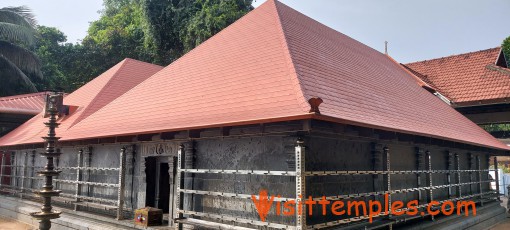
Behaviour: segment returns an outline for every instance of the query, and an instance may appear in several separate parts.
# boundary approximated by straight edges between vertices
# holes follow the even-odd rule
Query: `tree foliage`
[[[141,0],[144,16],[147,22],[145,44],[151,51],[154,56],[154,62],[165,65],[178,58],[188,51],[197,46],[253,9],[251,0]]]
[[[42,79],[42,74],[40,70],[40,62],[36,55],[31,50],[36,40],[35,36],[36,32],[33,26],[36,24],[35,20],[29,9],[25,7],[5,7],[0,9],[0,80],[2,83],[0,86],[0,96],[32,92],[38,92],[33,81]]]
[[[60,89],[70,93],[127,57],[156,64],[167,65],[224,28],[245,14],[252,9],[251,0],[104,0],[104,8],[99,19],[90,24],[86,36],[81,43],[72,44],[67,42],[66,36],[56,28],[41,26],[37,27],[39,37],[35,49],[43,63],[42,70],[45,76],[52,76],[37,87],[41,88]]]
[[[505,58],[507,62],[507,66],[510,67],[510,36],[508,37],[503,41],[502,46],[503,52],[505,56]]]

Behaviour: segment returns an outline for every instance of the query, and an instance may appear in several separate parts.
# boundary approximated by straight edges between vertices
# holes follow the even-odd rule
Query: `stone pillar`
[[[416,169],[420,171],[425,169],[424,155],[424,150],[421,148],[417,147],[416,150]],[[421,204],[425,202],[424,195],[423,197],[422,190],[418,190],[418,200],[419,204]],[[417,188],[423,187],[422,186],[422,173],[417,173]]]
[[[134,208],[134,204],[132,203],[134,194],[136,192],[132,191],[134,180],[134,157],[136,153],[136,145],[131,145],[126,147],[126,157],[125,176],[126,180],[125,181],[125,185],[126,197],[130,198],[127,203],[133,208]]]
[[[376,143],[372,143],[372,170],[375,171],[382,171],[384,170],[383,161],[384,157],[383,156],[383,145],[381,144]],[[380,186],[383,184],[384,179],[384,175],[379,174],[375,174],[373,175],[372,176],[373,180],[372,191],[374,192],[378,192],[384,190],[385,188]],[[376,199],[381,196],[374,196],[374,199]]]
[[[3,184],[4,167],[4,165],[6,165],[5,159],[6,161],[5,152],[2,151],[0,154],[1,154],[1,158],[0,173],[0,190]]]
[[[176,183],[176,187],[175,191],[176,193],[174,197],[174,219],[179,219],[183,218],[183,216],[180,212],[183,208],[183,204],[182,206],[183,200],[182,194],[179,190],[183,188],[183,180],[181,176],[182,176],[181,169],[183,169],[183,158],[185,154],[185,146],[181,144],[179,147],[177,161],[177,166]],[[174,226],[175,230],[181,230],[182,228],[182,224],[178,223],[177,222]]]
[[[475,158],[473,153],[469,153],[469,159],[468,165],[469,163],[469,168],[470,170],[474,170],[475,168]],[[473,195],[474,193],[473,188],[473,184],[470,183],[474,182],[473,176],[473,172],[471,171],[467,174],[469,174],[469,183],[470,181],[469,187],[470,191],[470,195]]]
[[[92,148],[93,147],[89,146],[85,148],[83,156],[83,166],[86,167],[91,167],[92,155]],[[89,169],[82,171],[83,176],[82,174],[83,181],[90,181],[91,175],[91,170],[87,170]],[[86,196],[91,196],[92,194],[92,190],[91,192],[92,186],[88,185],[84,185],[85,189]]]
[[[183,143],[184,147],[184,168],[187,169],[193,169],[194,167],[194,161],[195,157],[194,148],[194,142],[192,141],[188,141],[190,142]],[[194,195],[192,194],[182,194],[183,196],[183,205],[182,205],[184,210],[192,210],[193,208],[193,201]],[[182,188],[184,189],[188,189],[193,190],[193,186],[194,174],[190,173],[184,173],[183,178],[184,176],[184,182]]]
[[[481,206],[484,206],[483,197],[482,179],[481,164],[480,156],[476,156],[477,164],[478,178],[479,192],[479,196],[481,204]]]
[[[30,163],[31,167],[30,174],[30,178],[28,187],[31,189],[33,189],[34,180],[36,169],[35,160],[36,150],[32,150],[30,154]],[[58,168],[58,163],[57,166]]]
[[[77,203],[81,201],[81,199],[77,197],[80,196],[81,184],[78,183],[82,180],[81,175],[82,159],[83,153],[83,149],[79,149],[77,157],[77,161],[76,180],[76,185],[75,189],[76,203]],[[79,206],[80,205],[76,204],[74,206],[74,210],[77,211]]]
[[[147,167],[146,168],[147,161],[146,163],[147,158],[143,156],[140,157],[141,161],[139,165],[139,171],[138,175],[139,185],[137,200],[137,208],[140,208],[145,207],[146,197],[147,175],[146,171]]]
[[[454,169],[454,158],[453,153],[452,153],[449,151],[447,151],[447,168],[448,172],[447,174],[448,192],[448,199],[451,199],[453,194],[451,185],[452,179],[451,180],[452,173],[451,173]]]
[[[499,182],[499,178],[498,163],[497,158],[498,157],[494,156],[493,161],[494,161],[495,177],[496,191],[497,200],[500,201],[500,193]]]
[[[306,204],[305,206],[303,201],[307,199],[306,194],[306,179],[305,175],[306,169],[305,157],[306,159],[304,142],[302,139],[298,139],[296,145],[295,149],[296,177],[296,206],[298,210],[296,210],[296,229],[299,230],[307,229],[306,219],[307,217]]]
[[[455,167],[457,171],[456,184],[459,184],[461,183],[461,172],[459,171],[460,169],[460,161],[459,156],[456,152],[454,155],[455,163]],[[463,197],[462,196],[462,187],[459,185],[457,186],[456,187],[456,194],[457,198]]]
[[[17,171],[16,156],[16,152],[12,151],[10,156],[11,158],[10,165],[11,173],[10,171],[11,179],[11,189],[16,191],[18,183],[17,182]]]
[[[508,197],[507,202],[507,209],[509,210],[506,212],[510,214],[510,185],[508,185],[507,188],[507,199]]]
[[[389,148],[385,146],[383,149],[383,156],[386,162],[385,163],[386,178],[385,181],[386,186],[385,191],[387,192],[388,196],[388,213],[389,213],[388,217],[391,218],[392,214],[391,216],[392,211],[391,208],[392,204],[391,193],[390,193],[392,189],[391,186],[391,160],[390,162],[391,156],[389,150]],[[390,223],[389,228],[392,229],[392,224],[391,225]]]
[[[20,189],[19,196],[22,200],[23,196],[23,193],[25,193],[25,179],[27,176],[27,168],[28,158],[28,154],[27,152],[23,152],[23,162],[21,166],[21,184]]]
[[[125,174],[126,154],[126,149],[124,146],[122,149],[121,147],[119,166],[119,181],[118,196],[117,207],[118,205],[117,214],[117,220],[122,220],[123,218],[124,201],[125,195]]]
[[[175,157],[171,156],[168,159],[169,170],[168,168],[169,177],[170,188],[169,195],[169,221],[168,226],[173,226],[174,221],[173,220],[174,215],[175,217],[174,203],[174,199],[172,199],[174,196],[175,192],[175,188],[176,186],[174,182],[175,176],[174,172],[176,169],[176,163]]]

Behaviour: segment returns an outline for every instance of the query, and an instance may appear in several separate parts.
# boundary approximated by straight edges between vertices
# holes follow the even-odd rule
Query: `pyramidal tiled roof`
[[[501,54],[501,47],[456,55],[435,59],[404,64],[405,66],[418,74],[423,80],[432,84],[443,94],[458,105],[489,103],[499,100],[504,100],[508,101],[510,97],[510,69],[494,65]]]
[[[349,37],[323,25],[277,1],[269,0],[205,42],[124,94],[77,123],[64,134],[62,140],[71,140],[183,130],[188,129],[237,125],[308,118],[320,119],[431,137],[494,148],[505,149],[509,148],[420,86],[410,72],[383,54]],[[320,106],[320,114],[311,113],[308,100],[319,96],[324,101]]]
[[[49,92],[39,92],[37,93],[25,94],[9,96],[5,97],[0,97],[0,113],[26,114],[34,114],[34,115],[39,113],[43,110],[46,96]]]
[[[74,92],[68,95],[64,99],[64,104],[74,106],[76,106],[76,110],[58,121],[62,124],[56,130],[59,136],[66,136],[67,130],[87,117],[94,113],[138,84],[163,68],[163,67],[131,59],[125,59],[119,63]],[[43,124],[47,119],[43,118],[41,113],[40,113],[16,129],[4,136],[0,140],[0,146],[16,145],[43,142],[41,137],[46,135],[47,129]]]

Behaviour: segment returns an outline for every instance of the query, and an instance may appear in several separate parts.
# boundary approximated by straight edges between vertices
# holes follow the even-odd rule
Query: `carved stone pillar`
[[[29,176],[30,178],[28,186],[29,189],[31,189],[33,188],[34,180],[36,169],[35,160],[36,150],[32,150],[30,154],[30,162],[31,168]],[[57,166],[58,168],[58,165]]]
[[[295,159],[295,153],[296,137],[292,136],[288,136],[284,137],[284,152],[286,155],[287,170],[290,171],[295,171],[296,164]]]
[[[145,207],[146,198],[147,174],[146,169],[147,171],[147,157],[142,156],[140,159],[141,159],[141,161],[139,165],[139,172],[138,174],[139,186],[137,198],[137,207],[135,208],[140,208]]]
[[[447,182],[449,186],[448,189],[448,199],[451,199],[453,194],[451,185],[452,183],[452,173],[451,173],[454,169],[454,154],[449,151],[447,151],[447,171],[448,169],[447,178]]]
[[[383,161],[383,145],[378,143],[372,143],[372,170],[377,171],[382,171],[384,170]],[[378,174],[374,174],[376,175],[372,175],[373,181],[373,192],[377,192],[382,191],[385,189],[383,185],[384,178],[383,177],[385,176]],[[376,199],[381,196],[374,196],[374,199]]]
[[[175,157],[171,156],[168,159],[168,164],[169,168],[168,170],[170,187],[169,196],[169,221],[168,226],[173,226],[173,218],[175,215],[175,210],[173,210],[174,204],[174,199],[173,199],[175,192],[175,178],[176,162],[177,164]]]
[[[81,200],[77,197],[81,195],[82,194],[80,194],[82,186],[77,182],[80,182],[82,178],[81,179],[81,175],[82,169],[81,171],[82,163],[83,149],[80,149],[78,150],[77,161],[76,179],[75,192],[76,200],[77,204]],[[75,204],[74,206],[74,210],[77,211],[79,207],[79,205]]]
[[[190,142],[183,143],[184,147],[184,168],[187,169],[194,169],[195,157],[194,142],[192,141],[188,141]],[[183,194],[183,209],[186,210],[192,210],[193,208],[193,198],[194,198],[193,194]],[[188,189],[193,190],[193,186],[194,174],[190,173],[184,173],[184,178],[183,189]]]
[[[136,145],[129,145],[131,146],[126,146],[126,163],[125,170],[126,174],[125,179],[125,185],[126,197],[129,197],[129,199],[126,199],[126,203],[129,204],[130,207],[134,208],[134,204],[132,203],[133,199],[133,197],[137,194],[133,191],[132,191],[134,180],[134,157],[136,153]]]
[[[424,158],[425,160],[425,154],[423,149],[418,147],[416,149],[416,169],[419,170],[425,170],[425,163]],[[418,200],[419,204],[425,203],[426,196],[425,195],[425,200],[421,190],[418,190]],[[422,173],[417,173],[417,188],[423,187],[422,186]]]
[[[17,189],[17,184],[18,186],[17,179],[17,169],[16,156],[16,152],[12,151],[10,156],[11,158],[10,165],[11,165],[10,169],[11,181],[11,187],[13,190]]]
[[[85,148],[84,147],[83,160],[83,166],[86,167],[91,167],[92,155],[92,148],[93,147],[89,146]],[[89,169],[82,171],[83,176],[82,174],[83,181],[90,181],[91,175],[91,170],[87,170]],[[92,186],[88,185],[85,185],[84,193],[86,193],[86,196],[91,196],[92,194]]]
[[[460,165],[460,161],[458,153],[455,153],[454,155],[455,163],[455,167],[457,171],[456,176],[457,174],[456,180],[456,184],[459,184],[461,183],[461,178]],[[462,187],[459,185],[457,186],[456,187],[456,194],[457,198],[463,197],[462,196]]]

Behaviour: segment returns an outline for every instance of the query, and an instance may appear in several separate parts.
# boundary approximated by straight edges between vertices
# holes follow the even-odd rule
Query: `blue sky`
[[[384,41],[389,41],[389,54],[398,61],[403,63],[434,58],[495,47],[500,45],[504,38],[510,36],[510,0],[428,0],[424,1],[410,0],[280,0],[284,3],[312,18],[373,48],[380,51],[384,51]],[[59,28],[67,35],[70,42],[76,42],[83,38],[90,22],[99,19],[98,11],[102,9],[102,0],[0,0],[0,7],[9,6],[27,5],[34,11],[40,24]],[[253,6],[261,5],[265,1],[257,0]]]

